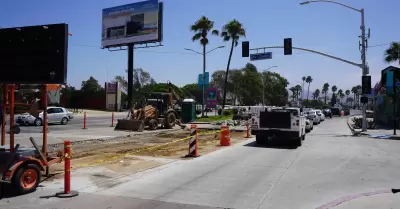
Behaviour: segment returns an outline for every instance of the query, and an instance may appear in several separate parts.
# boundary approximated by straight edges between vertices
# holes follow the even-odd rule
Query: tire
[[[38,118],[36,120],[35,118],[34,124],[37,126],[41,126],[42,124],[42,119]]]
[[[295,138],[295,146],[297,147],[301,147],[302,146],[303,136]]]
[[[304,141],[306,137],[306,135],[305,133],[302,137],[303,142]]]
[[[62,125],[66,125],[68,123],[69,119],[67,117],[63,117],[65,118],[62,118],[61,123]]]
[[[35,191],[38,186],[41,179],[41,174],[40,170],[37,165],[32,164],[28,164],[26,165],[22,165],[22,167],[18,168],[12,180],[13,187],[15,188],[19,195],[20,194],[26,194]]]
[[[148,125],[150,130],[156,130],[158,127],[158,121],[156,119],[152,119],[149,121],[149,125]]]
[[[165,128],[170,129],[174,127],[175,125],[176,117],[174,112],[170,112],[166,115],[164,123]]]
[[[256,135],[256,144],[258,145],[262,145],[267,143],[268,139],[267,137],[263,137],[262,135]],[[264,138],[267,138],[267,140],[264,140]]]
[[[306,133],[310,133],[311,129],[306,129],[305,133],[306,131]]]

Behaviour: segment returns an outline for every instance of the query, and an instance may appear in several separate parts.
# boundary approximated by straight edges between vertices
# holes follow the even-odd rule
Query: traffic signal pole
[[[397,95],[396,96],[397,87],[396,83],[397,81],[396,76],[397,74],[395,69],[393,72],[393,135],[396,135],[397,121],[396,105]]]
[[[361,48],[362,68],[362,75],[364,76],[368,75],[368,72],[366,62],[366,36],[365,32],[364,13],[364,9],[362,9],[360,10],[361,14],[361,28],[360,26],[361,32]],[[362,122],[362,131],[367,131],[367,118],[366,114],[367,106],[368,103],[364,103],[362,107],[362,113],[363,117]],[[365,94],[361,96],[367,96]]]

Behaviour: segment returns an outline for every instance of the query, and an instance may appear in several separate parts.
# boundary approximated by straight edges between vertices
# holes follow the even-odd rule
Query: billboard
[[[5,84],[63,84],[67,82],[68,29],[68,24],[48,24],[46,25],[29,26],[9,28],[0,28],[0,67],[5,73],[0,78],[0,83]]]
[[[103,9],[102,14],[102,41],[101,45],[104,47],[119,46],[129,44],[155,42],[161,41],[162,37],[162,3],[159,3],[158,0],[149,0],[145,1],[139,2]]]

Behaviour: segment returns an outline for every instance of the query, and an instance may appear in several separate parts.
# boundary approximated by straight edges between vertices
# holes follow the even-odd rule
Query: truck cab
[[[256,111],[252,112],[251,125],[251,134],[256,136],[256,144],[264,144],[268,143],[269,138],[272,137],[278,138],[280,140],[286,140],[293,143],[297,146],[301,146],[302,142],[305,138],[306,119],[302,112],[302,108],[284,107],[274,107],[270,108],[266,107],[261,107]]]

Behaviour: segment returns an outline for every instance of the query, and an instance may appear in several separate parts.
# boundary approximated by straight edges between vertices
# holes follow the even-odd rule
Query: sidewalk
[[[354,116],[349,117],[347,122],[350,129],[353,133],[355,135],[361,135],[368,136],[374,138],[387,139],[400,140],[400,130],[397,131],[397,135],[393,135],[393,129],[369,129],[365,132],[362,131],[362,129],[356,129],[351,126],[354,124],[351,120],[355,117],[362,117],[358,115],[356,115]],[[367,119],[368,121],[372,120],[374,119],[368,118]]]

